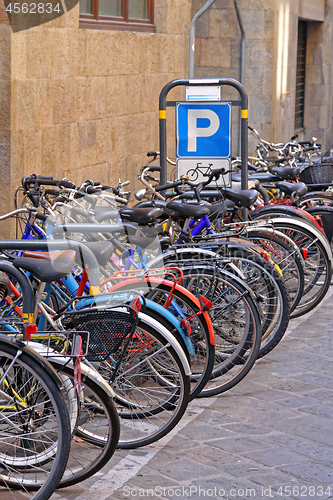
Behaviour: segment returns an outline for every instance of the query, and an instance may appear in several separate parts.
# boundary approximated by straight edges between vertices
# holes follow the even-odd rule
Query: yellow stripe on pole
[[[244,119],[248,119],[248,109],[242,109],[241,112],[241,118]]]
[[[159,110],[159,119],[166,119],[166,110]]]
[[[28,322],[30,324],[34,322],[34,313],[23,313],[23,316],[24,322]]]
[[[100,287],[98,286],[90,286],[90,295],[98,295],[100,292]]]

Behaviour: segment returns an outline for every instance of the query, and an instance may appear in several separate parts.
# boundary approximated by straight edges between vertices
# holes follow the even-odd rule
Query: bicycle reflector
[[[205,297],[200,294],[199,293],[198,297],[203,310],[204,311],[209,311],[211,308],[213,304],[212,302]]]
[[[189,321],[193,318],[192,317],[185,319],[184,317],[180,322],[180,324],[186,335],[187,336],[189,337],[191,334],[191,326]]]
[[[307,260],[308,253],[308,249],[304,248],[302,248],[302,252],[304,260]]]
[[[28,324],[24,325],[24,340],[28,341],[29,340],[30,340],[32,335],[36,334],[37,330],[37,327],[35,323],[30,323],[32,324]]]

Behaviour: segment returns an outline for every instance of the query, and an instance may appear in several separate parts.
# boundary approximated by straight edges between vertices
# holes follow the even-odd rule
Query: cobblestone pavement
[[[98,500],[150,498],[173,499],[268,498],[333,499],[333,321],[332,308],[333,296],[327,296],[322,305],[306,317],[291,321],[286,337],[271,353],[257,363],[248,376],[232,391],[218,397],[192,402],[180,424],[167,436],[156,444],[135,451],[119,450],[103,470],[92,478],[74,487],[60,490],[52,496],[52,500],[60,499],[73,500]]]

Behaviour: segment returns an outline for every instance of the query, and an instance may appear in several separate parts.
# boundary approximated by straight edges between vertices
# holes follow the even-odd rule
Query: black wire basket
[[[333,158],[325,159],[321,162],[317,162],[310,165],[305,166],[302,170],[299,175],[300,180],[306,184],[327,184],[333,182]]]
[[[86,331],[90,333],[89,342],[89,350],[86,359],[90,361],[104,361],[112,354],[116,352],[123,343],[125,339],[133,335],[137,322],[137,315],[131,307],[125,306],[112,309],[100,309],[94,308],[71,313],[64,319],[63,323],[66,328],[75,328],[76,331]]]

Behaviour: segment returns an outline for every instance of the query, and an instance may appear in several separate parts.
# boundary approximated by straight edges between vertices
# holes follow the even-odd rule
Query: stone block
[[[67,12],[65,16],[66,26],[66,28],[72,28],[78,30],[79,28],[79,3],[78,1],[75,6],[69,9],[70,6],[67,7]]]
[[[161,53],[162,47],[161,42],[164,38],[164,36],[162,35],[155,35],[154,37],[150,37],[150,62],[149,73],[152,74],[160,74],[161,70]]]
[[[27,47],[26,43],[27,39],[27,33],[24,31],[21,32],[13,33],[11,37],[11,52],[9,55],[11,62],[11,79],[20,79],[24,80],[27,76]],[[10,43],[8,46],[10,47]],[[2,47],[1,52],[2,54]]]
[[[5,130],[0,130],[0,180],[1,184],[8,183],[10,182],[11,166],[10,162],[11,160],[11,133],[9,129]]]
[[[234,4],[232,0],[216,0],[212,7],[212,9],[220,9],[224,10],[229,9],[234,9]]]
[[[107,114],[107,77],[105,76],[103,77],[95,77],[91,79],[91,95],[92,99],[91,106],[91,117],[94,119],[105,117]]]
[[[273,62],[274,46],[273,42],[269,40],[251,40],[249,44],[250,48],[250,68],[255,67],[264,66],[269,67],[273,66]]]
[[[0,130],[10,129],[11,111],[11,80],[5,80],[0,78]]]
[[[10,80],[11,76],[11,55],[12,57],[11,48],[11,30],[10,26],[6,25],[0,25],[0,79],[5,80]]]
[[[6,5],[4,1],[1,1],[0,4],[0,25],[2,26],[6,25],[10,25],[10,23],[7,12],[6,11],[7,3]]]
[[[125,74],[127,70],[126,60],[128,53],[128,47],[126,41],[123,36],[122,32],[113,31],[115,32],[110,33],[110,42],[111,46],[110,53],[110,75],[116,75]],[[89,38],[87,36],[87,43]]]
[[[16,106],[17,114],[17,129],[24,129],[34,127],[35,123],[35,80],[28,80],[22,81],[18,80],[15,85],[16,89],[11,89],[15,91],[15,95],[12,94],[12,105]]]
[[[68,78],[62,78],[58,79],[53,79],[52,95],[53,105],[53,124],[66,123],[72,121],[73,116],[76,116],[77,108],[78,107],[77,100],[79,101],[78,96],[75,92],[74,88],[75,80]],[[91,98],[87,104],[90,110]]]
[[[60,78],[69,77],[71,73],[70,65],[71,61],[71,44],[70,31],[65,29],[52,29],[52,58],[51,69],[50,74],[51,78]]]
[[[56,168],[57,170],[61,169],[70,170],[71,166],[70,144],[71,140],[70,133],[70,124],[62,124],[55,127],[54,126],[56,138]]]
[[[49,78],[51,74],[52,58],[53,49],[52,42],[52,30],[44,27],[39,27],[36,29],[27,31],[26,39],[27,55],[27,78]]]
[[[80,167],[87,166],[96,163],[97,141],[97,125],[96,121],[93,120],[89,121],[83,121],[78,123],[78,151]]]
[[[137,38],[138,48],[138,68],[139,74],[143,75],[149,73],[150,61],[151,54],[150,51],[150,34],[144,33],[140,33]]]
[[[74,85],[73,112],[72,119],[75,121],[83,121],[91,119],[92,115],[91,102],[92,104],[92,89],[91,84],[92,78],[78,77],[74,79]]]
[[[263,10],[245,10],[242,14],[243,21],[246,34],[246,38],[250,40],[252,39],[259,40],[263,39],[265,36],[265,16]]]
[[[42,129],[42,135],[41,142],[42,140],[41,149],[41,175],[53,175],[57,168],[56,159],[57,139],[53,125],[52,127],[46,127]]]
[[[212,38],[220,38],[215,42],[218,44],[223,44],[225,38],[234,38],[239,35],[239,31],[237,18],[236,13],[231,10],[213,10],[210,15],[209,36]]]
[[[70,36],[70,58],[71,56],[70,66],[71,76],[87,76],[87,60],[86,51],[87,47],[86,42],[86,30],[69,30]]]
[[[42,128],[32,128],[25,131],[25,137],[24,147],[25,151],[25,165],[26,171],[33,173],[41,173],[41,148]]]
[[[175,64],[175,41],[173,35],[161,35],[161,47],[163,47],[161,54],[161,72],[166,73],[173,72]]]
[[[51,79],[37,79],[35,82],[35,126],[38,127],[48,126],[52,125],[53,121],[53,87]],[[59,110],[57,102],[56,109]],[[59,120],[59,115],[57,117]]]
[[[110,44],[110,37],[109,33],[99,30],[87,30],[86,34],[86,38],[87,48],[90,47],[86,54],[87,62],[87,74],[90,76],[104,76],[110,74],[111,54],[112,48]]]
[[[114,116],[118,115],[123,114],[124,98],[124,87],[125,77],[121,76],[111,76],[107,78],[107,116]]]
[[[154,23],[156,28],[156,32],[159,33],[166,33],[167,31],[167,20],[168,2],[164,0],[155,0],[154,19]]]
[[[201,57],[200,62],[201,66],[218,67],[226,67],[230,68],[231,64],[231,40],[229,39],[223,40],[223,44],[217,43],[215,39],[211,38],[207,39],[202,39],[201,52]]]
[[[25,151],[24,147],[25,139],[25,131],[21,130],[16,131],[11,131],[11,140],[10,163],[10,174],[11,182],[16,186],[15,189],[21,184],[21,180],[25,173]]]

